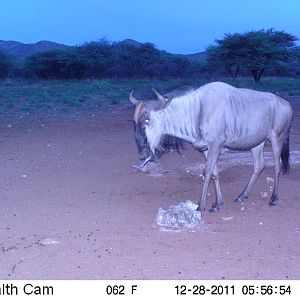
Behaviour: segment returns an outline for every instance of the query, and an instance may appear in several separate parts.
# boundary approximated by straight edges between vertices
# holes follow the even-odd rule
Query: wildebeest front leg
[[[215,198],[216,196],[215,202],[210,210],[210,212],[215,212],[219,211],[221,205],[223,205],[223,200],[221,191],[220,187],[218,171],[217,164],[216,162],[214,169],[213,170],[212,178],[214,183],[215,189]],[[207,160],[207,151],[202,152]]]
[[[207,194],[208,187],[210,180],[212,177],[214,169],[218,159],[219,153],[219,147],[214,146],[216,147],[209,147],[207,151],[206,158],[207,158],[204,173],[204,183],[200,201],[198,208],[198,210],[203,211],[205,210]]]

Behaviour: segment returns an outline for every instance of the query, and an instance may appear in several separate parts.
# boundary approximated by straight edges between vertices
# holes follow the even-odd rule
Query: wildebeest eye
[[[145,122],[146,124],[150,122],[150,120],[149,119],[145,119]]]

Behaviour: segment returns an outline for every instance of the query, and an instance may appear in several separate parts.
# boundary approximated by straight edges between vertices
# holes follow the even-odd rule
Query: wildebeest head
[[[161,95],[155,90],[153,89],[154,93],[157,95],[158,100],[139,101],[133,97],[133,90],[129,96],[129,100],[135,105],[134,120],[135,132],[135,136],[140,160],[147,161],[153,159],[155,155],[159,157],[164,153],[170,151],[171,149],[175,149],[179,152],[182,147],[182,141],[175,137],[168,135],[157,135],[159,147],[156,147],[154,152],[150,150],[148,142],[147,133],[147,127],[155,125],[151,121],[151,111],[156,111],[165,108],[170,102],[172,100]],[[156,126],[160,126],[157,123]]]

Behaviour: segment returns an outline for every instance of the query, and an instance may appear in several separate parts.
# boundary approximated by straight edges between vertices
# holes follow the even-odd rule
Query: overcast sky
[[[42,40],[49,40],[69,45],[73,45],[105,37],[109,40],[118,41],[128,38],[143,42],[153,42],[159,49],[174,53],[188,54],[202,51],[217,38],[222,38],[225,33],[242,32],[272,27],[277,30],[284,30],[295,35],[300,39],[300,0],[148,0],[0,0],[0,40],[14,40],[26,43],[32,43]]]

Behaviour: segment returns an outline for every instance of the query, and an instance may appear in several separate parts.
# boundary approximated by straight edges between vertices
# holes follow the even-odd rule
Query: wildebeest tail
[[[289,173],[290,167],[289,160],[290,154],[289,147],[289,143],[290,127],[289,129],[285,138],[285,139],[281,153],[281,158],[282,164],[281,166],[283,174],[285,174]]]

